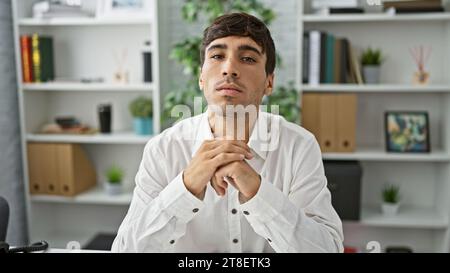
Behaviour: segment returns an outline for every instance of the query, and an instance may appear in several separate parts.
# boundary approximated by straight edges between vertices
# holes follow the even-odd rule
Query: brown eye
[[[253,58],[249,57],[244,57],[241,59],[245,62],[249,62],[252,63],[256,62]]]
[[[221,55],[216,55],[218,54],[211,56],[211,59],[221,59],[224,57]]]

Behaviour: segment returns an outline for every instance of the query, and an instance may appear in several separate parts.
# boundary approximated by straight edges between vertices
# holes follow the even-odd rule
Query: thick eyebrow
[[[214,44],[216,45],[211,45],[207,50],[208,52],[213,50],[216,49],[227,49],[227,45],[223,44]]]
[[[238,47],[238,50],[243,51],[252,51],[256,53],[260,56],[262,55],[260,51],[256,48],[252,46],[248,45],[242,45]]]
[[[239,52],[240,51],[252,51],[256,53],[260,56],[263,54],[256,48],[252,46],[248,45],[242,45],[238,47]],[[216,45],[211,45],[207,50],[208,52],[213,50],[216,49],[226,49],[228,48],[226,44],[214,44]]]

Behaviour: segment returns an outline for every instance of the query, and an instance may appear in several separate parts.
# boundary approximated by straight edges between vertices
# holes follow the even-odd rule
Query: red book
[[[23,79],[24,84],[25,83],[31,83],[34,81],[33,76],[33,65],[31,57],[32,56],[31,37],[29,36],[24,35],[20,37],[21,55]]]

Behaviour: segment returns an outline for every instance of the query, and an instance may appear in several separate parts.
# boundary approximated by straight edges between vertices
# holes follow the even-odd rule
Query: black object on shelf
[[[410,247],[404,246],[387,246],[385,252],[388,253],[413,253],[413,251]]]
[[[98,106],[98,112],[100,128],[100,132],[103,133],[111,133],[112,112],[112,106],[109,104],[102,104]]]
[[[80,123],[75,117],[69,116],[67,117],[57,117],[55,118],[55,122],[60,126],[65,129],[68,128],[72,128],[80,125]]]
[[[330,14],[345,14],[364,13],[364,9],[362,8],[330,8],[329,11]]]
[[[112,245],[114,240],[116,236],[116,234],[110,233],[98,233],[95,237],[90,240],[84,247],[83,245],[83,249],[92,250],[103,250],[107,251],[111,250]]]
[[[152,54],[149,41],[148,40],[145,44],[145,49],[143,53],[144,73],[144,82],[148,83],[151,82],[152,82]]]
[[[328,187],[332,196],[332,205],[342,220],[360,220],[361,202],[361,189],[362,167],[358,161],[339,161],[325,160],[324,163],[325,174],[328,181]]]

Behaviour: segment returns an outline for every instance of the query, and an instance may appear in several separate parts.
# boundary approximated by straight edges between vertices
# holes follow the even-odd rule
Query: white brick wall
[[[271,7],[274,11],[276,15],[275,21],[271,24],[270,29],[276,46],[277,52],[281,55],[283,62],[283,68],[276,69],[276,80],[275,84],[286,84],[289,80],[295,81],[296,58],[297,58],[296,52],[297,36],[297,0],[261,0],[267,7]],[[170,31],[169,42],[170,46],[178,42],[191,35],[202,35],[203,31],[207,26],[205,23],[189,24],[182,20],[181,11],[183,1],[179,0],[169,0],[170,19],[169,26]],[[182,75],[182,69],[180,65],[171,61],[169,68],[170,75]],[[182,85],[184,79],[173,79],[171,88],[175,88]]]

